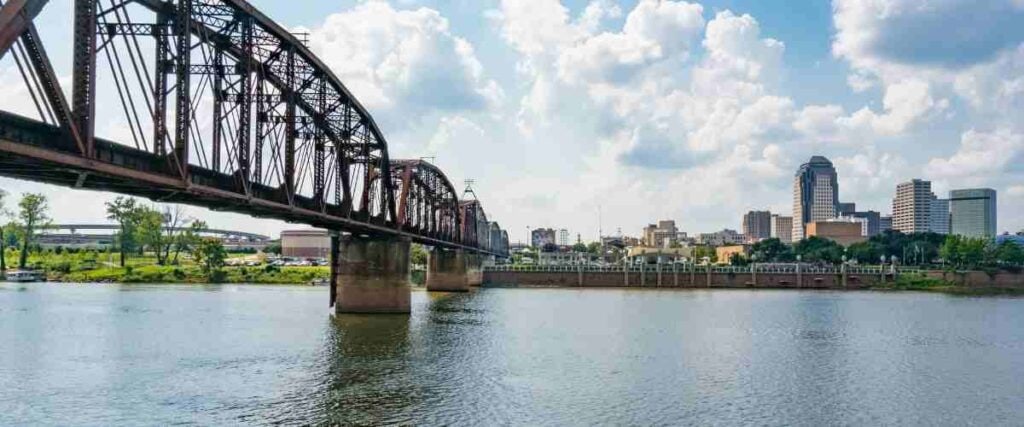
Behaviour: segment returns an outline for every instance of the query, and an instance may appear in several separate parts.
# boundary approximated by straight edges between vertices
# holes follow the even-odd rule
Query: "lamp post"
[[[796,265],[797,281],[798,288],[802,288],[802,280],[801,263],[802,257],[799,253],[796,256],[796,261],[797,261]]]
[[[885,282],[885,266],[886,258],[887,258],[885,254],[880,255],[880,274],[881,280],[884,285]]]
[[[758,257],[756,253],[755,253],[751,255],[751,271],[753,286],[757,287],[756,263]]]

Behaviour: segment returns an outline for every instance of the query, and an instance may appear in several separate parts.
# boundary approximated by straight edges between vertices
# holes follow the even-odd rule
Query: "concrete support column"
[[[431,291],[454,292],[469,292],[469,278],[467,272],[467,253],[462,250],[450,250],[435,248],[429,252],[428,265],[426,275],[426,290]]]
[[[411,240],[407,238],[389,237],[364,237],[353,235],[339,237],[338,253],[333,258],[335,263],[337,294],[336,313],[410,313],[411,290],[409,285]]]
[[[483,270],[484,256],[476,253],[465,253],[466,267],[466,273],[467,281],[469,286],[478,287],[483,284]]]

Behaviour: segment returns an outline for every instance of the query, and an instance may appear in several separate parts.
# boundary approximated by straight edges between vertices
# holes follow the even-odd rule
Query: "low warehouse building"
[[[281,232],[281,240],[282,256],[298,258],[328,258],[330,255],[330,239],[327,230],[290,230]]]

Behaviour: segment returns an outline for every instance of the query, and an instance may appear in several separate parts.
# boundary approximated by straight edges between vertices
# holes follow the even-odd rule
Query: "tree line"
[[[775,238],[763,240],[752,245],[749,256],[733,261],[740,264],[750,262],[795,262],[798,256],[802,262],[828,264],[836,264],[846,261],[862,264],[875,264],[896,262],[903,265],[930,266],[939,265],[960,268],[1018,268],[1024,265],[1024,248],[1012,241],[997,243],[994,239],[972,238],[955,235],[943,235],[935,233],[905,233],[889,230],[872,237],[866,241],[853,244],[845,247],[832,240],[812,236],[790,246]]]
[[[127,259],[135,255],[154,254],[158,265],[179,264],[181,253],[189,253],[200,266],[204,273],[211,277],[217,275],[228,255],[221,242],[217,239],[203,238],[199,233],[208,227],[204,222],[186,217],[184,209],[180,206],[147,206],[130,197],[118,197],[113,201],[106,203],[107,218],[118,223],[119,228],[115,235],[115,244],[120,256],[120,266],[125,267]],[[26,269],[29,254],[35,246],[39,232],[52,226],[47,198],[43,194],[25,193],[17,205],[17,211],[13,212],[5,208],[9,195],[0,189],[0,218],[13,218],[10,222],[0,228],[0,272],[6,270],[6,254],[9,246],[20,246],[18,268]]]

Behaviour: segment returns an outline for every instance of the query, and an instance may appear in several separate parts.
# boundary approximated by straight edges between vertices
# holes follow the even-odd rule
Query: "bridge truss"
[[[359,234],[408,237],[421,243],[507,256],[507,233],[482,233],[480,224],[487,220],[479,203],[467,210],[442,170],[427,162],[389,159],[386,139],[369,113],[303,42],[243,0],[74,0],[72,92],[68,102],[32,22],[47,0],[7,0],[0,11],[0,53],[14,55],[42,122],[0,111],[0,175],[74,187],[110,191],[307,224]],[[97,110],[116,109],[122,126],[118,142],[96,137]]]

